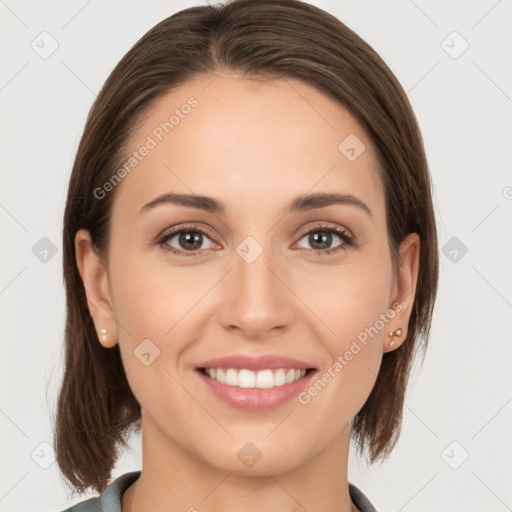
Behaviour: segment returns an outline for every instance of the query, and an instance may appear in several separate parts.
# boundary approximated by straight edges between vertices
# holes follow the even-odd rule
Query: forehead
[[[235,210],[264,204],[278,208],[291,197],[310,192],[336,192],[353,194],[376,206],[383,202],[381,182],[376,170],[377,162],[371,140],[363,128],[344,106],[305,82],[290,79],[274,81],[252,81],[234,74],[222,73],[218,76],[200,77],[188,82],[159,98],[147,109],[130,141],[126,164],[132,152],[139,153],[119,187],[115,209],[131,214],[156,196],[165,192],[192,193],[217,197]]]

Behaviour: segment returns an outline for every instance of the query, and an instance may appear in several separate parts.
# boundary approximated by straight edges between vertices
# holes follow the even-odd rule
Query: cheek
[[[363,331],[379,320],[381,314],[385,314],[389,306],[389,299],[391,288],[391,268],[383,262],[375,259],[358,265],[342,266],[335,270],[332,267],[308,278],[307,284],[301,292],[301,296],[306,297],[308,305],[313,313],[320,318],[328,329],[324,331],[322,338],[326,340],[326,333],[330,332],[332,336],[327,336],[332,342],[332,346],[340,349],[344,347],[347,341],[358,336]]]
[[[188,279],[188,285],[176,275],[175,269],[166,270],[159,266],[142,263],[141,259],[127,257],[112,275],[116,319],[121,326],[117,329],[123,365],[131,388],[140,404],[152,411],[160,403],[185,404],[189,401],[186,394],[171,376],[175,374],[175,367],[173,362],[178,360],[187,345],[197,334],[191,330],[189,318],[194,317],[189,312],[194,303],[198,302],[202,288],[197,289],[198,283],[190,284],[190,273]]]
[[[323,278],[319,275],[308,284],[315,283],[306,296],[311,309],[323,321],[314,323],[317,327],[317,336],[328,354],[323,371],[318,376],[321,380],[325,373],[325,380],[329,389],[325,394],[322,404],[343,403],[344,410],[355,414],[363,404],[371,390],[381,364],[383,341],[388,331],[388,323],[395,315],[389,303],[392,280],[391,266],[387,264],[383,257],[361,259],[358,264],[339,268],[335,273],[331,269]],[[325,286],[319,286],[323,279]],[[321,382],[318,387],[323,389]]]
[[[335,274],[331,272],[328,279],[329,287],[324,294],[317,293],[310,298],[317,308],[318,314],[329,328],[328,331],[323,324],[317,334],[328,354],[322,367],[303,394],[299,396],[299,403],[304,405],[310,417],[329,418],[329,433],[334,436],[341,425],[346,425],[365,403],[374,385],[382,359],[382,342],[388,330],[388,323],[394,316],[394,311],[388,309],[391,270],[384,265],[376,263],[373,267],[346,269]],[[311,433],[316,428],[320,428],[316,421],[311,421]]]
[[[123,327],[118,327],[119,344],[125,369],[132,387],[140,392],[157,384],[158,378],[168,379],[162,369],[174,372],[178,363],[182,360],[182,355],[195,340],[200,338],[209,317],[215,312],[210,309],[205,310],[209,301],[208,292],[218,279],[210,273],[191,271],[192,267],[180,268],[168,265],[160,258],[149,258],[144,262],[142,257],[124,259],[113,273],[112,279],[115,292],[114,302],[116,318]],[[144,358],[152,363],[149,368],[144,367]],[[138,381],[143,373],[143,381]],[[150,368],[155,371],[145,371]]]
[[[128,257],[115,259],[115,254],[112,260],[115,264],[112,271],[113,297],[116,317],[125,327],[132,337],[153,337],[159,340],[182,318],[186,315],[192,306],[200,300],[206,285],[196,274],[186,269],[181,270],[176,267],[166,266],[161,256],[145,256],[140,253],[138,257]]]

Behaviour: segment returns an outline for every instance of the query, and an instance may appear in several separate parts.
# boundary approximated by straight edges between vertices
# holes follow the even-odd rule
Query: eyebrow
[[[326,193],[315,193],[298,196],[289,203],[285,209],[285,213],[291,213],[302,212],[326,207],[338,204],[356,206],[372,217],[372,213],[369,207],[360,199],[350,194]],[[227,210],[225,204],[218,200],[207,196],[192,194],[185,194],[167,193],[159,196],[143,206],[140,211],[141,214],[146,212],[154,208],[159,205],[171,204],[198,209],[214,214],[225,215]]]

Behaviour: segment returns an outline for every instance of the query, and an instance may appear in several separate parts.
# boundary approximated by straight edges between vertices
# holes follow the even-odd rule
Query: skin
[[[374,384],[384,352],[397,349],[406,337],[418,272],[419,237],[411,233],[400,246],[400,268],[394,271],[388,246],[383,184],[376,171],[377,161],[369,135],[346,109],[306,83],[294,80],[257,83],[225,71],[214,79],[202,76],[165,95],[149,108],[129,146],[137,150],[153,130],[193,95],[199,103],[117,186],[112,218],[110,251],[106,263],[94,252],[88,231],[76,233],[77,263],[86,289],[89,308],[101,343],[107,349],[119,343],[128,381],[142,408],[143,474],[122,496],[122,512],[185,510],[218,511],[356,511],[349,497],[347,471],[351,420],[364,404]],[[347,350],[357,335],[398,302],[403,308],[307,405],[293,399],[267,412],[231,408],[212,395],[194,370],[199,361],[232,354],[282,354],[310,363],[321,375]],[[212,232],[198,241],[196,256],[186,257],[164,252],[155,238],[167,228],[192,222]],[[285,205],[300,194],[333,191],[352,194],[369,206],[371,215],[353,204],[333,205],[316,210],[284,214]],[[228,212],[223,216],[172,204],[161,205],[141,214],[140,208],[164,192],[201,194],[224,201]],[[329,255],[314,256],[315,243],[307,233],[324,223],[346,229],[358,240],[355,247],[346,246],[336,234],[321,247],[343,249]],[[350,134],[355,134],[367,147],[355,161],[349,161],[337,147]],[[254,262],[248,264],[235,250],[248,235],[254,238],[264,251]],[[160,349],[160,356],[146,367],[132,352],[147,337]],[[248,441],[257,446],[263,457],[250,469],[243,465],[236,454]],[[390,348],[387,333],[400,327],[404,332]],[[164,243],[191,253],[176,235]],[[101,328],[107,328],[106,340],[101,340]]]

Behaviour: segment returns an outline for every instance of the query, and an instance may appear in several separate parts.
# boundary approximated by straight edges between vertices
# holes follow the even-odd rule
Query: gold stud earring
[[[394,346],[394,342],[393,338],[397,336],[401,336],[402,332],[402,328],[399,328],[394,331],[388,333],[388,337],[389,335],[391,338],[390,346]]]
[[[106,341],[106,336],[107,330],[104,328],[103,327],[100,331],[102,334],[102,341]]]

